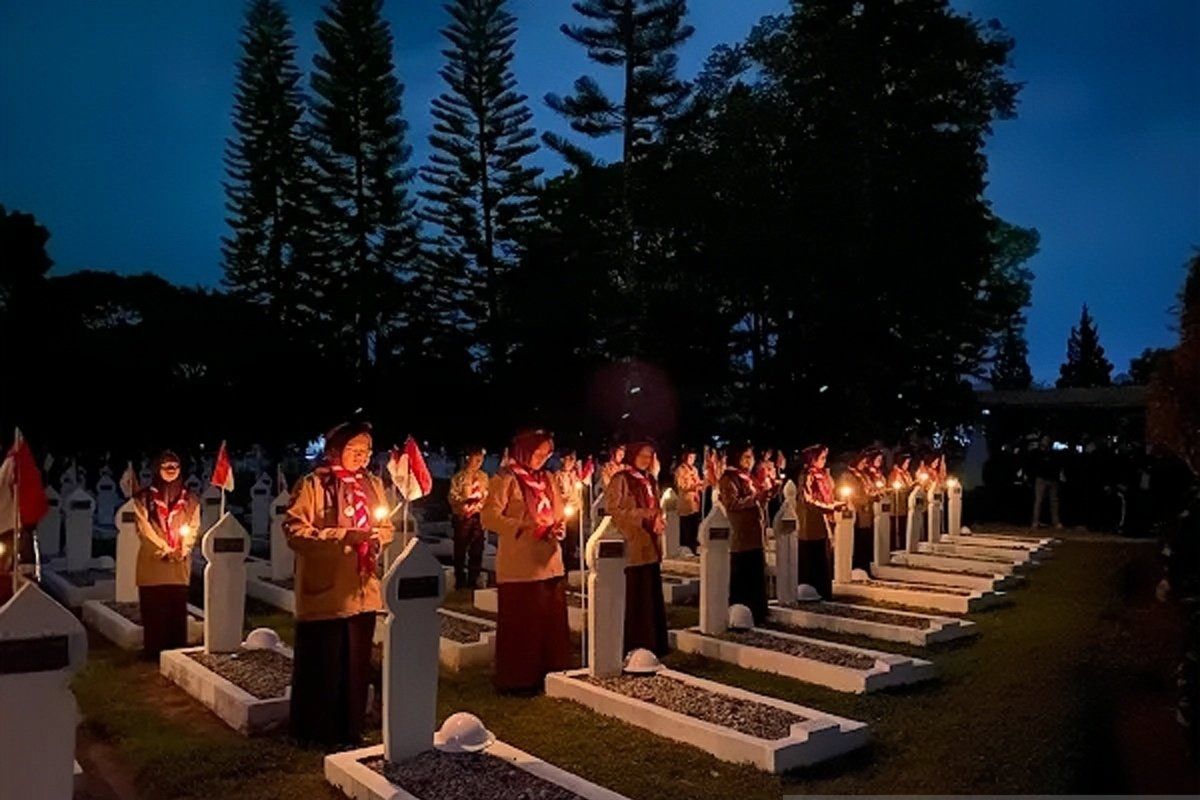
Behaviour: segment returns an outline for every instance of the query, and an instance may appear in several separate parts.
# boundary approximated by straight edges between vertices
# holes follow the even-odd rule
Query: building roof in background
[[[983,407],[1061,408],[1130,409],[1143,409],[1147,406],[1148,387],[1144,385],[1129,385],[1125,386],[988,391],[976,391],[976,398]]]

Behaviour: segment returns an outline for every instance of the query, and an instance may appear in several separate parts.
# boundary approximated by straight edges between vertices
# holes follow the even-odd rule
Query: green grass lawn
[[[781,778],[717,760],[697,749],[675,744],[562,700],[498,697],[485,670],[441,676],[439,716],[463,709],[478,714],[501,739],[632,798],[777,798],[783,793],[989,793],[1190,792],[1200,788],[1173,720],[1173,671],[1178,652],[1179,625],[1170,610],[1153,602],[1152,591],[1157,576],[1153,546],[1124,540],[1067,540],[1015,595],[1013,605],[974,616],[981,634],[969,642],[925,650],[896,644],[850,639],[878,649],[922,655],[937,662],[940,679],[917,688],[864,696],[847,695],[681,653],[667,658],[672,667],[870,723],[872,746],[836,762]],[[140,798],[331,798],[337,795],[322,782],[320,753],[294,748],[281,737],[242,738],[157,674],[156,667],[94,640],[89,663],[74,685],[85,718],[81,730],[81,760],[114,787],[124,780]],[[273,626],[290,640],[291,617],[250,602],[248,624]],[[671,609],[673,626],[695,624],[696,608]],[[131,796],[98,782],[91,797]],[[465,592],[448,597],[447,606],[464,609],[470,602]]]

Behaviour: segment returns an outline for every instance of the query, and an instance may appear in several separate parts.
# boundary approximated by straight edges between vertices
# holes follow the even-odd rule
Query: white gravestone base
[[[246,589],[247,596],[252,597],[276,608],[293,613],[295,612],[295,595],[294,590],[273,583],[269,580],[269,576],[257,576],[247,578]]]
[[[103,557],[89,561],[88,569],[97,571],[92,584],[84,586],[78,586],[69,580],[52,567],[43,569],[41,583],[43,589],[60,602],[72,609],[81,608],[84,603],[90,600],[110,600],[115,598],[116,576],[115,570],[110,568],[111,559]]]
[[[891,554],[890,563],[897,566],[930,567],[941,569],[966,569],[971,570],[986,569],[1000,575],[1023,574],[1029,570],[1032,564],[1016,564],[1007,558],[978,556],[974,557],[963,557],[925,553],[911,553],[907,551],[898,551]]]
[[[770,740],[758,738],[614,692],[579,679],[587,675],[586,669],[548,675],[545,684],[547,696],[575,701],[603,715],[615,718],[665,738],[695,746],[721,760],[734,763],[750,763],[764,771],[778,773],[828,760],[864,746],[868,740],[867,726],[862,723],[664,668],[658,672],[659,676],[684,682],[700,689],[741,700],[773,706],[801,717],[803,721],[793,725],[787,738]]]
[[[189,653],[204,652],[203,647],[164,651],[160,656],[160,673],[207,707],[233,729],[244,735],[251,735],[273,731],[285,727],[289,718],[290,686],[281,697],[260,699],[242,689],[232,682],[210,670],[191,657]],[[278,651],[290,658],[293,651],[281,644]]]
[[[82,616],[84,623],[124,650],[137,651],[142,649],[144,638],[144,631],[142,626],[135,623],[100,601],[89,600],[82,605]],[[203,613],[200,609],[188,604],[187,641],[190,645],[200,644],[203,640]]]
[[[451,672],[458,672],[464,669],[494,663],[496,624],[489,620],[439,608],[439,614],[449,617],[457,618],[490,629],[483,632],[477,641],[464,643],[444,637],[440,637],[439,646],[439,663]]]
[[[843,604],[825,601],[820,603],[802,603],[788,607],[772,604],[769,609],[768,620],[774,623],[801,629],[862,636],[885,641],[897,642],[917,646],[927,646],[975,635],[977,631],[974,622],[950,617],[921,614],[890,609],[885,609],[887,614],[927,620],[930,626],[922,628],[845,616],[832,613],[822,613],[822,608],[847,607]]]
[[[379,745],[326,756],[324,760],[324,772],[326,780],[346,796],[355,800],[430,800],[430,798],[418,798],[394,784],[381,774],[361,762],[383,757],[383,745]],[[587,800],[626,800],[623,796],[587,781],[500,741],[494,741],[483,753],[487,756],[501,758],[513,765],[549,782],[556,784]]]
[[[1000,589],[1005,590],[1013,588],[1023,580],[1020,576],[1010,574],[988,573],[973,569],[952,571],[923,568],[900,564],[889,564],[880,566],[873,565],[871,569],[872,576],[882,580],[887,580],[978,589],[988,591]]]

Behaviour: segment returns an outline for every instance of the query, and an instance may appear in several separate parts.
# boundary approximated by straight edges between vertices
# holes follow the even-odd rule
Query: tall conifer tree
[[[434,130],[429,140],[435,151],[421,175],[430,188],[421,193],[428,204],[421,216],[439,229],[431,256],[438,268],[437,282],[456,289],[461,302],[458,315],[480,335],[489,366],[493,369],[505,363],[506,347],[500,304],[500,284],[518,256],[518,234],[534,213],[535,180],[542,170],[527,166],[527,157],[537,150],[526,96],[518,92],[511,67],[517,22],[507,8],[507,0],[454,0],[445,6],[452,22],[441,31],[450,46],[442,52],[447,61],[440,74],[448,89],[433,101]],[[451,300],[444,296],[434,302]]]
[[[1086,304],[1084,304],[1079,325],[1072,327],[1068,340],[1066,361],[1060,368],[1060,377],[1057,382],[1057,387],[1099,387],[1111,385],[1112,363],[1106,358],[1104,348],[1100,345],[1098,330]]]
[[[419,254],[416,217],[406,188],[414,173],[406,167],[412,149],[406,143],[407,122],[403,121],[401,99],[403,87],[396,75],[392,55],[393,40],[388,22],[382,17],[382,0],[332,0],[315,29],[321,50],[315,55],[312,78],[314,161],[328,223],[328,235],[320,251],[322,295],[333,335],[346,347],[355,378],[361,382],[373,376],[378,359],[389,352],[401,327],[407,322],[409,291]]]

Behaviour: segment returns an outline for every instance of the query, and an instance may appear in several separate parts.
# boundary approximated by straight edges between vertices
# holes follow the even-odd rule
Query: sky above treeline
[[[1192,249],[1200,239],[1200,1],[1183,0],[952,0],[954,7],[983,19],[998,18],[1017,39],[1012,77],[1024,84],[1017,120],[999,122],[987,149],[990,167],[987,196],[1004,219],[1040,230],[1043,250],[1030,264],[1036,276],[1028,331],[1034,375],[1052,382],[1065,353],[1066,336],[1083,303],[1089,303],[1117,374],[1145,347],[1172,344],[1170,311]],[[231,129],[230,113],[243,6],[242,0],[44,0],[0,0],[0,205],[34,213],[50,230],[54,274],[89,268],[131,273],[154,271],[177,283],[216,286],[220,280],[220,237],[225,233],[222,154]],[[569,0],[513,0],[520,27],[515,70],[540,130],[568,131],[540,99],[548,92],[566,93],[581,73],[609,78],[557,29],[572,17]],[[446,23],[441,0],[386,0],[416,166],[428,158],[429,102],[442,91],[439,29]],[[784,12],[788,0],[690,0],[695,35],[680,52],[681,75],[692,77],[715,44],[740,41],[763,15]],[[298,37],[300,65],[307,71],[315,48],[313,25],[321,11],[319,0],[285,0]],[[552,174],[563,168],[556,155],[544,149],[536,160]],[[619,151],[614,140],[589,146],[614,159]]]

